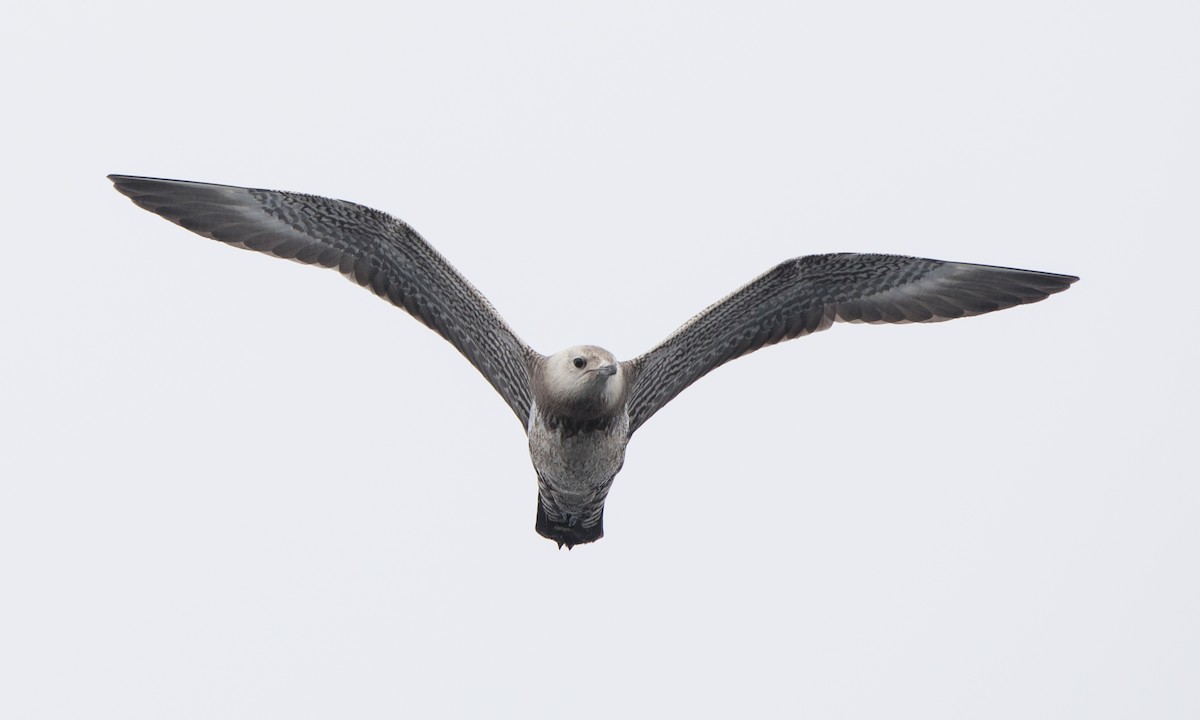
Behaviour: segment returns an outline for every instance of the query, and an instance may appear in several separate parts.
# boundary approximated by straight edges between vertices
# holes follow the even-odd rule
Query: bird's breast
[[[613,477],[621,468],[629,435],[629,416],[625,410],[608,417],[583,420],[546,416],[535,404],[531,411],[528,435],[530,453],[533,464],[543,482],[550,485],[549,489],[558,494],[592,496],[602,487],[605,492]]]

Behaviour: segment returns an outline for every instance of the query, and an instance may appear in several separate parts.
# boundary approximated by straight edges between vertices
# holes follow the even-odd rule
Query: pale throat
[[[541,411],[566,417],[591,418],[619,414],[627,396],[625,374],[619,364],[611,356],[603,358],[589,357],[590,368],[576,368],[571,364],[570,359],[562,356],[571,354],[567,352],[549,359],[541,374],[541,383],[535,383],[535,401]],[[604,366],[615,366],[616,372],[611,374],[599,374],[594,369]]]

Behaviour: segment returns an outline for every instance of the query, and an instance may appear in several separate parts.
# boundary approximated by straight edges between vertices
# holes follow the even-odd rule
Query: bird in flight
[[[1042,300],[1069,287],[1077,276],[893,255],[844,253],[805,256],[784,261],[695,316],[653,349],[631,360],[619,361],[608,350],[592,345],[573,346],[548,356],[536,352],[513,332],[484,296],[408,225],[382,212],[358,204],[306,194],[164,179],[109,175],[117,190],[141,207],[198,234],[233,246],[333,269],[404,310],[449,341],[493,386],[524,426],[539,488],[535,530],[561,547],[594,542],[603,536],[603,506],[632,434],[681,391],[718,366],[763,347],[824,330],[839,321],[870,323],[934,322],[977,315]]]

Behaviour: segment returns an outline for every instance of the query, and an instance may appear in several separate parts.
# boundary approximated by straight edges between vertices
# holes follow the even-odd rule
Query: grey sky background
[[[20,6],[1,27],[7,279],[0,286],[5,345],[0,357],[0,716],[15,718],[637,717],[1192,718],[1200,716],[1200,601],[1195,369],[1200,355],[1193,288],[1200,226],[1200,6],[1192,2],[1037,3],[619,3],[259,4],[66,3]],[[103,179],[115,172],[304,191],[363,202],[409,221],[487,295],[522,337],[543,353],[590,341],[628,359],[651,347],[694,313],[784,258],[840,250],[892,252],[1078,274],[1082,282],[1042,304],[931,326],[845,327],[738,359],[687,390],[637,433],[608,503],[605,540],[567,552],[534,534],[535,484],[521,429],[503,402],[448,344],[401,312],[335,275],[208,242],[134,207]]]

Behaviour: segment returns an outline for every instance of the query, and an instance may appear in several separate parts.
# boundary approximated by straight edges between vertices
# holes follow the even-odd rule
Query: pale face
[[[570,347],[547,358],[545,373],[546,390],[559,405],[591,404],[608,411],[616,410],[624,396],[625,377],[620,364],[610,352],[596,346],[584,345]]]

